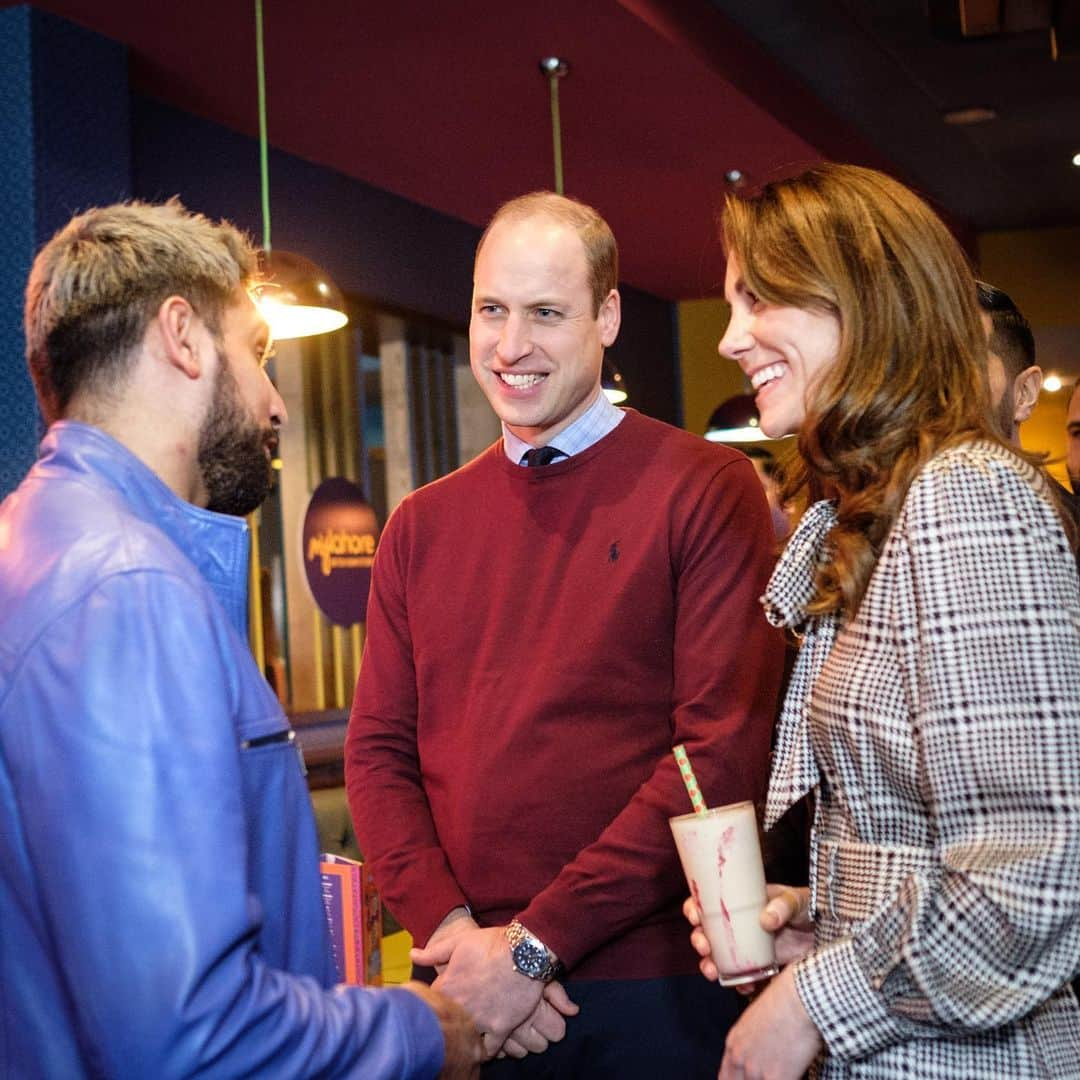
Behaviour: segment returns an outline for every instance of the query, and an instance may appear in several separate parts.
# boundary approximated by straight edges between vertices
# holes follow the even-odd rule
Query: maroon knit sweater
[[[586,451],[543,469],[526,469],[508,462],[499,442],[465,467],[407,497],[388,522],[376,557],[364,654],[346,745],[347,790],[360,844],[389,907],[421,944],[453,907],[467,902],[482,925],[501,925],[515,916],[552,948],[577,978],[655,977],[697,970],[679,905],[686,891],[666,819],[691,809],[670,749],[684,742],[709,804],[761,797],[782,662],[782,640],[767,624],[758,602],[769,574],[773,541],[767,505],[753,468],[744,456],[628,410],[622,424]]]

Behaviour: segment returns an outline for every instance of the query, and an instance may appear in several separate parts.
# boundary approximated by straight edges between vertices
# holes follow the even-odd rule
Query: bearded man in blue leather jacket
[[[308,796],[289,724],[250,656],[245,639],[248,532],[243,517],[270,491],[270,461],[286,410],[263,367],[269,347],[268,330],[247,292],[255,267],[252,248],[230,225],[213,223],[172,204],[129,204],[90,211],[68,223],[37,256],[26,293],[27,354],[42,413],[51,424],[35,467],[0,509],[0,1074],[38,1077],[311,1076],[418,1077],[471,1075],[480,1054],[477,1032],[463,1010],[423,986],[383,991],[336,987],[321,901],[316,836]]]

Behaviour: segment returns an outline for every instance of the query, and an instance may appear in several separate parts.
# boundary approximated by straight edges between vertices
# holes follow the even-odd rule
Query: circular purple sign
[[[365,500],[360,486],[343,478],[333,477],[323,481],[312,495],[304,520],[302,536],[302,556],[307,580],[316,603],[329,620],[337,625],[348,626],[365,620],[372,565],[379,533],[375,512]]]

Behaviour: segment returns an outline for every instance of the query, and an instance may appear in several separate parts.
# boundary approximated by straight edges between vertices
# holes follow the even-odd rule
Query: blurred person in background
[[[981,317],[988,339],[988,375],[992,408],[1001,433],[1015,445],[1020,446],[1019,426],[1029,418],[1038,400],[1043,381],[1043,372],[1036,362],[1034,337],[1028,323],[1009,295],[994,286],[979,280],[976,284]]]
[[[1043,372],[1036,362],[1035,341],[1029,324],[1010,297],[1003,291],[983,281],[977,281],[977,296],[989,343],[988,360],[988,374],[992,409],[1000,431],[1016,446],[1021,446],[1019,426],[1030,417],[1042,389]],[[1053,492],[1076,525],[1080,529],[1080,497],[1049,477]],[[1077,419],[1080,430],[1080,407]]]

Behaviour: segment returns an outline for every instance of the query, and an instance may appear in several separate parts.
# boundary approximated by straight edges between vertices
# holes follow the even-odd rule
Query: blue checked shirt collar
[[[567,458],[583,451],[611,432],[624,418],[624,412],[609,402],[603,391],[598,391],[596,398],[586,411],[555,437],[551,441]],[[502,426],[504,449],[507,456],[514,464],[520,464],[525,453],[533,447],[513,434],[504,422]],[[556,461],[564,460],[558,457]]]

